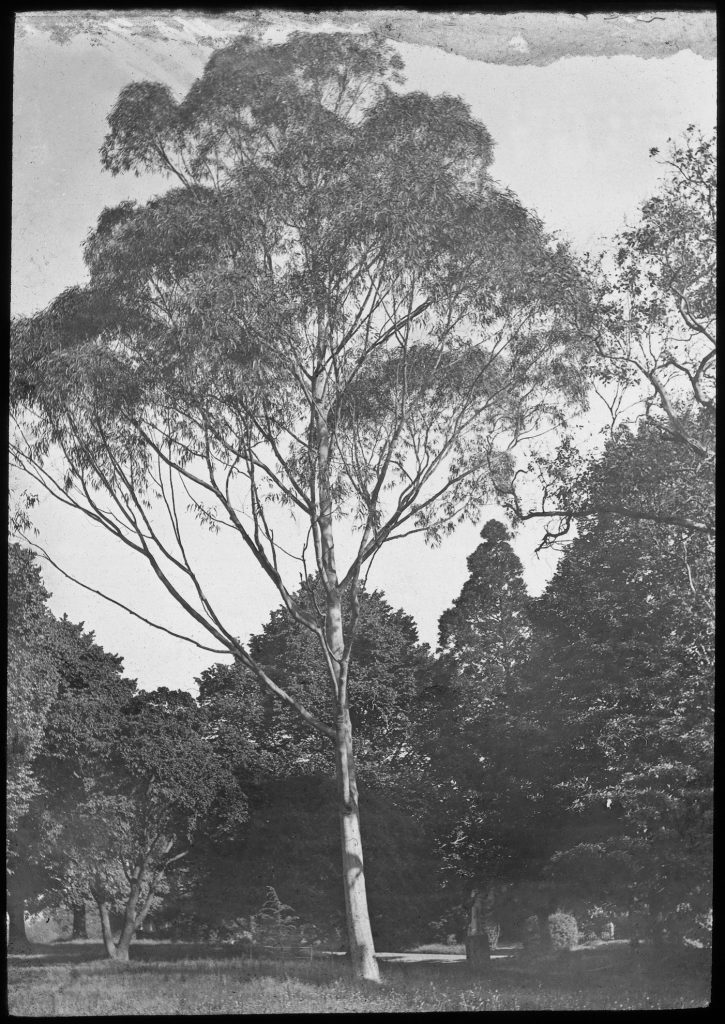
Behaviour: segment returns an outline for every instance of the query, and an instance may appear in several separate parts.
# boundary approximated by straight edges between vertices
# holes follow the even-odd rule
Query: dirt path
[[[426,953],[406,952],[395,953],[389,952],[376,953],[376,959],[401,963],[453,963],[467,960],[465,954]],[[514,953],[504,950],[497,950],[491,954],[491,959],[503,959],[512,957]]]
[[[446,953],[438,952],[434,953],[414,952],[407,951],[405,952],[376,952],[376,959],[384,961],[402,963],[454,963],[466,961],[465,953]],[[516,947],[500,947],[491,953],[491,959],[497,960],[513,958],[516,954]],[[333,956],[344,956],[344,953],[332,953]]]

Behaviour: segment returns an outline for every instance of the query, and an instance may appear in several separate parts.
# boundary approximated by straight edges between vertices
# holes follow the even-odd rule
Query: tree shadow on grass
[[[84,941],[49,944],[34,944],[32,953],[12,955],[9,959],[10,970],[26,976],[36,968],[70,967],[72,974],[93,975],[126,970],[144,974],[157,972],[164,976],[174,975],[182,980],[190,976],[232,972],[241,981],[263,978],[297,981],[313,985],[325,986],[341,980],[353,983],[351,965],[346,957],[332,954],[298,958],[248,955],[231,945],[208,946],[203,944],[150,942],[131,944],[129,963],[113,961],[106,957],[102,943]],[[468,977],[468,966],[465,961],[450,963],[425,962],[409,963],[385,960],[380,963],[383,981],[407,987],[443,982],[455,984]]]
[[[606,989],[615,977],[620,984],[636,984],[637,975],[664,977],[670,983],[707,988],[710,960],[707,951],[680,951],[666,963],[651,950],[632,951],[627,947],[582,950],[540,958],[520,956],[492,961],[485,971],[474,971],[465,960],[442,962],[437,960],[408,962],[396,958],[380,960],[382,980],[397,988],[415,990],[433,985],[442,989],[483,986],[504,991],[513,989],[561,992]],[[31,954],[9,954],[8,962],[11,972],[20,971],[27,976],[33,969],[70,965],[72,973],[97,974],[118,970],[178,976],[181,981],[190,976],[233,973],[240,981],[267,978],[324,986],[338,981],[353,982],[349,959],[333,955],[294,959],[287,956],[250,956],[237,946],[174,942],[140,942],[132,945],[129,964],[109,961],[101,943],[85,941],[35,945]]]
[[[9,964],[16,967],[29,967],[46,965],[103,961],[112,962],[106,955],[103,943],[90,941],[75,941],[59,943],[33,943],[30,953],[8,953]],[[184,943],[141,942],[130,945],[130,962],[170,962],[189,959],[219,960],[240,959],[240,949],[227,945],[209,946],[196,943]]]

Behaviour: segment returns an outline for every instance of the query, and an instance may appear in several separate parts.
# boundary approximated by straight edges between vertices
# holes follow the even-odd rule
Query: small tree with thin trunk
[[[491,496],[490,467],[505,464],[518,441],[559,420],[568,401],[581,398],[577,348],[567,324],[583,287],[566,249],[546,238],[538,221],[490,177],[492,138],[459,99],[395,91],[403,62],[393,49],[366,35],[298,34],[270,47],[243,36],[214,56],[180,103],[162,85],[145,82],[126,86],[111,114],[101,160],[110,172],[165,172],[175,187],[141,207],[128,202],[103,212],[85,247],[90,283],[65,292],[38,316],[16,324],[13,334],[14,465],[145,561],[165,589],[209,637],[209,649],[231,655],[334,746],[345,894],[351,958],[357,977],[379,979],[368,916],[348,688],[362,581],[384,543],[418,532],[436,543],[461,520],[474,519]],[[259,665],[240,641],[189,541],[187,508],[209,529],[231,535],[278,589],[289,616],[312,633],[325,658],[335,713],[322,721]],[[318,574],[325,594],[311,613],[294,599],[296,588]],[[287,513],[303,531],[299,547],[291,553]]]
[[[245,819],[244,801],[230,772],[213,751],[205,737],[206,719],[189,694],[162,689],[148,693],[137,693],[123,708],[110,743],[98,745],[98,758],[86,780],[83,794],[76,793],[63,803],[61,791],[57,805],[48,808],[45,815],[46,847],[59,851],[58,862],[63,864],[66,898],[92,899],[99,909],[104,943],[109,957],[126,961],[134,936],[163,895],[170,870],[187,856],[196,838],[206,828],[232,828]],[[121,918],[120,934],[114,936],[111,916],[115,911]]]

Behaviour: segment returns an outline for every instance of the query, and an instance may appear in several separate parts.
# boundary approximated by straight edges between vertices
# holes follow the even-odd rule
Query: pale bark
[[[189,848],[167,858],[162,866],[153,871],[149,867],[151,852],[147,851],[143,856],[134,876],[127,870],[127,876],[130,886],[129,896],[118,923],[119,941],[114,941],[110,910],[100,894],[93,894],[99,908],[105,945],[109,958],[124,960],[129,960],[129,948],[134,938],[148,916],[154,902],[154,897],[158,883],[171,863],[178,861],[189,853]],[[173,839],[164,842],[163,853],[168,855],[173,845]],[[145,887],[146,893],[143,899],[141,898]]]
[[[130,898],[126,905],[119,939],[116,945],[117,955],[117,959],[128,960],[129,956],[129,949],[137,928],[136,911],[136,907],[140,892],[140,882],[135,881],[132,885]]]
[[[98,906],[101,923],[102,936],[107,955],[111,959],[119,959],[118,952],[113,936],[108,905],[101,899],[97,899],[96,901]]]
[[[314,398],[316,407],[317,463],[319,490],[319,514],[316,518],[316,553],[326,592],[325,653],[336,703],[335,742],[336,775],[341,837],[342,864],[349,952],[354,978],[379,983],[380,975],[375,953],[367,901],[352,734],[348,703],[347,687],[351,642],[355,627],[355,620],[349,624],[350,635],[346,646],[343,625],[341,591],[337,571],[332,516],[333,505],[329,478],[330,440],[324,396],[324,383],[321,374],[314,384]],[[355,603],[358,583],[356,578],[352,585],[352,596]]]
[[[345,708],[338,717],[336,748],[336,761],[342,852],[343,877],[350,957],[354,976],[369,981],[378,982],[380,978],[368,912],[357,790],[355,776],[349,713]]]

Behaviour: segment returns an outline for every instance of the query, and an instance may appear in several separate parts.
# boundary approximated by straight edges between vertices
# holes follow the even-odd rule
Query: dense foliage
[[[47,866],[34,853],[32,841],[33,830],[27,820],[33,799],[42,791],[34,760],[41,745],[48,714],[60,684],[57,657],[61,646],[58,622],[47,607],[49,594],[43,585],[39,569],[31,552],[12,542],[8,547],[6,754],[6,836],[7,904],[9,919],[9,944],[16,949],[26,947],[24,916],[25,901],[34,896],[48,884]]]
[[[582,528],[537,608],[538,662],[543,682],[539,715],[558,729],[558,784],[585,818],[598,806],[593,834],[558,851],[556,871],[604,898],[640,901],[671,918],[705,914],[711,899],[714,641],[714,551],[708,536],[654,523],[604,516]],[[678,477],[679,460],[666,467],[667,444],[652,427],[642,426],[635,436],[626,431],[610,442],[599,475],[604,485],[626,457],[629,472],[644,490],[652,461],[663,469],[656,485],[687,497],[687,478]]]
[[[235,834],[245,817],[245,803],[236,780],[208,743],[205,719],[191,695],[160,689],[149,693],[137,692],[135,682],[122,676],[122,658],[105,652],[87,631],[65,618],[53,621],[53,644],[44,651],[53,668],[56,691],[47,705],[28,769],[34,782],[10,836],[9,892],[17,905],[28,902],[79,907],[92,900],[101,911],[108,955],[126,957],[130,941],[160,897],[170,867],[187,854],[201,830]],[[18,558],[25,572],[11,579],[13,605],[26,600],[29,611],[42,611],[43,589],[31,558]],[[121,934],[116,941],[111,934],[111,910],[121,915]],[[43,694],[43,679],[28,676],[28,689]],[[47,624],[43,616],[35,624]]]
[[[7,837],[13,833],[37,788],[37,781],[33,772],[33,761],[41,741],[48,711],[57,691],[59,679],[54,653],[57,637],[57,623],[47,607],[48,593],[43,586],[39,569],[31,552],[15,543],[8,546],[8,631],[6,747],[7,753]]]
[[[215,843],[191,859],[181,904],[209,927],[250,913],[262,900],[269,885],[307,921],[315,921],[322,933],[332,936],[345,925],[336,852],[334,793],[334,751],[331,742],[305,728],[296,714],[275,700],[242,665],[215,664],[199,678],[199,702],[207,716],[215,750],[235,768],[249,798],[249,826],[241,843]],[[360,626],[356,636],[354,668],[350,680],[359,785],[365,799],[363,826],[367,840],[366,871],[372,882],[370,901],[371,921],[376,938],[387,946],[404,937],[411,941],[430,913],[430,899],[436,882],[432,848],[423,813],[430,806],[424,795],[423,761],[416,743],[420,694],[427,682],[432,663],[426,647],[420,644],[412,618],[390,607],[380,592],[362,593]],[[275,610],[261,633],[250,639],[250,650],[272,679],[284,678],[291,692],[320,716],[329,713],[331,702],[323,654],[305,629],[289,619],[283,608]],[[295,597],[303,607],[313,599],[301,592]]]
[[[468,897],[465,887],[515,882],[537,874],[551,849],[550,834],[557,821],[557,800],[549,785],[549,763],[546,732],[531,703],[531,683],[527,674],[532,636],[530,601],[523,584],[521,563],[511,547],[509,533],[501,523],[493,519],[483,527],[482,542],[468,560],[469,576],[457,600],[440,618],[440,652],[435,681],[429,692],[422,742],[429,758],[429,774],[443,812],[443,833],[439,835],[439,847],[449,885],[459,889],[459,900]]]

